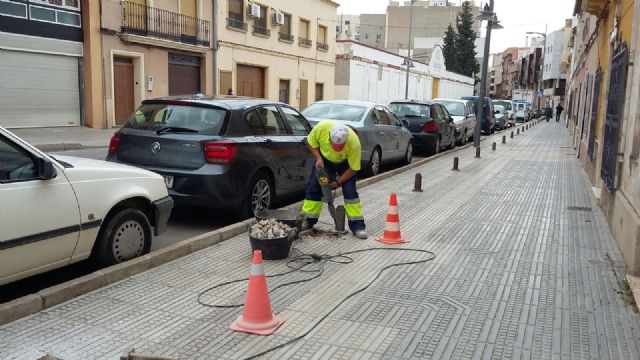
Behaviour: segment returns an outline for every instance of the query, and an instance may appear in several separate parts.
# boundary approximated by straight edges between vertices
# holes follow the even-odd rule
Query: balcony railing
[[[255,34],[259,34],[265,36],[270,36],[271,33],[269,28],[268,30],[268,28],[253,24],[253,33]]]
[[[242,21],[230,18],[227,18],[227,27],[244,31],[247,31],[247,23],[246,23]]]
[[[294,39],[294,36],[288,33],[279,32],[278,35],[279,40],[287,42],[293,43]]]
[[[298,37],[298,43],[300,46],[311,47],[312,45],[312,40],[300,37]]]
[[[318,42],[317,43],[317,49],[320,50],[328,51],[329,47],[329,45],[324,43]]]
[[[128,1],[122,1],[122,32],[137,35],[154,37],[193,45],[210,46],[209,34],[210,30],[210,22],[206,20],[196,18]]]

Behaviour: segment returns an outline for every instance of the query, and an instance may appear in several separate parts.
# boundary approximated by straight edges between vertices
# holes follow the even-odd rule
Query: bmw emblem
[[[153,142],[151,145],[151,152],[154,153],[158,153],[160,151],[161,147],[160,143],[158,142]]]

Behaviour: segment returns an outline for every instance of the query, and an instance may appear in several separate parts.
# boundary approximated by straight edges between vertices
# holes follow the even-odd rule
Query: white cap
[[[330,138],[332,145],[333,149],[338,152],[342,151],[344,147],[347,140],[349,134],[348,129],[344,124],[337,123],[332,126],[330,133]]]

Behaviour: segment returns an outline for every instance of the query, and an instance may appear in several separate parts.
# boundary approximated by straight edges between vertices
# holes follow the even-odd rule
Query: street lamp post
[[[412,65],[411,57],[412,39],[412,18],[413,6],[416,0],[411,0],[410,11],[409,35],[408,44],[406,63],[406,78],[405,95],[405,99],[408,99],[409,83],[410,68]]]
[[[483,10],[476,19],[482,21],[487,19],[487,28],[484,48],[484,52],[481,75],[481,79],[476,117],[476,122],[474,136],[474,147],[479,148],[480,146],[480,139],[482,126],[482,122],[484,110],[484,99],[486,94],[487,71],[489,58],[491,33],[492,28],[495,29],[500,29],[504,28],[499,23],[496,14],[493,12],[494,0],[490,0],[490,4],[485,6]],[[489,122],[489,117],[486,118]]]
[[[543,85],[544,68],[545,66],[544,62],[545,58],[546,48],[546,41],[547,37],[546,32],[546,26],[545,29],[545,33],[537,32],[532,32],[530,31],[525,34],[531,35],[535,34],[543,37],[542,50],[542,55],[541,62],[542,62],[540,75],[538,81],[538,91],[540,92],[544,92]],[[536,94],[537,98],[537,105],[539,111],[540,109],[540,101],[541,97]]]

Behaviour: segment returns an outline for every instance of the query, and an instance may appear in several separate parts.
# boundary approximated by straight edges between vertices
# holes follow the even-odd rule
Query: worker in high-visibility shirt
[[[306,216],[307,222],[303,228],[312,228],[318,221],[323,206],[322,197],[322,191],[318,181],[317,172],[320,168],[325,168],[330,174],[339,174],[338,178],[330,184],[332,189],[342,187],[346,213],[349,227],[355,236],[361,239],[367,239],[366,228],[356,186],[356,172],[360,170],[361,164],[361,146],[358,136],[353,130],[341,123],[333,120],[325,120],[318,123],[307,136],[307,146],[316,159],[307,188],[302,211]]]

